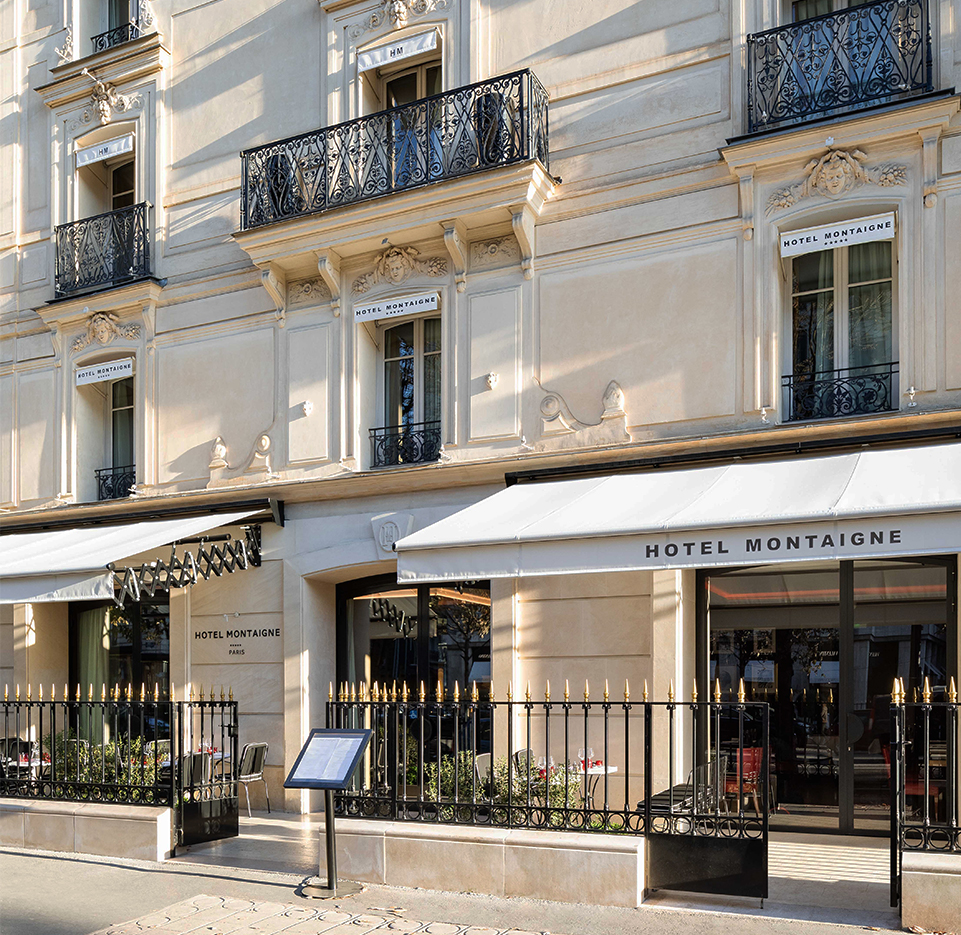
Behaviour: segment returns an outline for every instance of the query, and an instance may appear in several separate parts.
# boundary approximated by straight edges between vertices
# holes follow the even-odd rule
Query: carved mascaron
[[[92,314],[88,320],[85,333],[76,338],[72,345],[73,352],[78,352],[93,344],[107,346],[119,337],[128,340],[138,340],[142,331],[138,324],[118,325],[115,317],[104,311]]]
[[[395,246],[389,248],[380,254],[372,271],[356,279],[352,285],[353,294],[364,294],[373,286],[381,282],[396,285],[404,283],[416,273],[434,278],[448,275],[448,264],[445,258],[435,257],[424,260],[418,259],[419,251],[413,247],[401,247]]]

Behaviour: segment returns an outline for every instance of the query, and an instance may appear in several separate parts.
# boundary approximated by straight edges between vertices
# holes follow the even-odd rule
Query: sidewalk
[[[5,935],[129,935],[135,931],[158,935],[268,935],[365,935],[369,932],[419,932],[432,935],[527,935],[548,932],[552,935],[668,935],[681,932],[702,935],[820,935],[899,929],[897,915],[876,901],[879,881],[827,880],[823,874],[806,888],[804,879],[814,865],[797,860],[798,843],[790,841],[783,857],[772,845],[771,890],[797,899],[810,892],[835,893],[834,901],[848,906],[810,906],[766,900],[762,909],[745,901],[712,902],[659,893],[637,910],[370,885],[360,895],[329,901],[309,900],[295,895],[298,884],[316,872],[323,822],[317,816],[259,815],[242,821],[242,837],[196,847],[164,864],[0,848],[0,930]],[[798,869],[794,879],[778,878],[779,862]],[[883,850],[858,852],[876,863]],[[827,859],[823,848],[813,858],[820,863]]]

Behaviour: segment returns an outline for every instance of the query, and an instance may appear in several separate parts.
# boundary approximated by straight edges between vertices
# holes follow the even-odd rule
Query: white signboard
[[[439,306],[439,292],[413,295],[362,306],[354,306],[354,317],[357,322],[375,321],[387,318],[437,310]]]
[[[76,385],[78,386],[106,381],[114,380],[133,375],[133,357],[111,361],[78,369],[76,373]]]
[[[887,213],[839,223],[784,233],[779,235],[781,257],[788,257],[848,245],[893,239],[895,235],[895,213]]]
[[[432,30],[366,51],[359,53],[357,58],[359,71],[364,72],[384,65],[402,60],[437,48],[437,30]]]
[[[79,150],[76,154],[76,163],[78,168],[108,159],[112,157],[133,151],[133,135],[128,135],[123,137],[115,138],[99,144]]]

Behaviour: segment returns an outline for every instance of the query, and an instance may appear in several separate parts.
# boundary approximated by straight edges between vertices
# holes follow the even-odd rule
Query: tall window
[[[133,377],[112,382],[110,397],[110,463],[114,469],[130,467],[134,464],[134,402]]]
[[[441,109],[433,103],[425,116],[421,107],[408,108],[392,115],[390,128],[393,163],[393,185],[400,187],[425,181],[440,170],[439,157],[442,150],[441,139]],[[440,63],[435,61],[415,66],[384,78],[384,102],[386,108],[400,107],[442,92],[442,73]],[[425,147],[424,134],[430,139]]]
[[[791,5],[792,22],[800,22],[818,16],[832,13],[843,9],[857,7],[872,0],[795,0]]]
[[[129,0],[107,0],[107,7],[108,29],[112,30],[128,24],[130,21],[130,4]]]
[[[789,418],[815,418],[892,409],[895,388],[891,382],[896,363],[893,316],[893,266],[891,241],[880,241],[802,255],[793,259],[791,316],[793,401]]]
[[[134,171],[135,165],[134,161],[130,160],[110,169],[111,178],[110,193],[111,201],[110,210],[115,210],[133,205],[135,201],[135,176]]]

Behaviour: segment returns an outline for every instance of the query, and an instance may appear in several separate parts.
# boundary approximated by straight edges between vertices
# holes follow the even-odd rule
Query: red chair
[[[925,795],[924,780],[917,773],[909,774],[906,769],[903,782],[905,797],[919,797],[923,799]],[[940,795],[940,785],[933,780],[929,781],[929,793],[933,801],[932,818],[937,815]],[[882,750],[889,782],[891,777],[891,750],[889,745],[883,745]]]
[[[745,747],[734,758],[735,769],[734,773],[728,773],[725,782],[725,795],[729,797],[734,796],[738,802],[739,809],[743,797],[751,796],[757,817],[761,816],[759,797],[759,786],[760,776],[763,760],[763,747]]]

